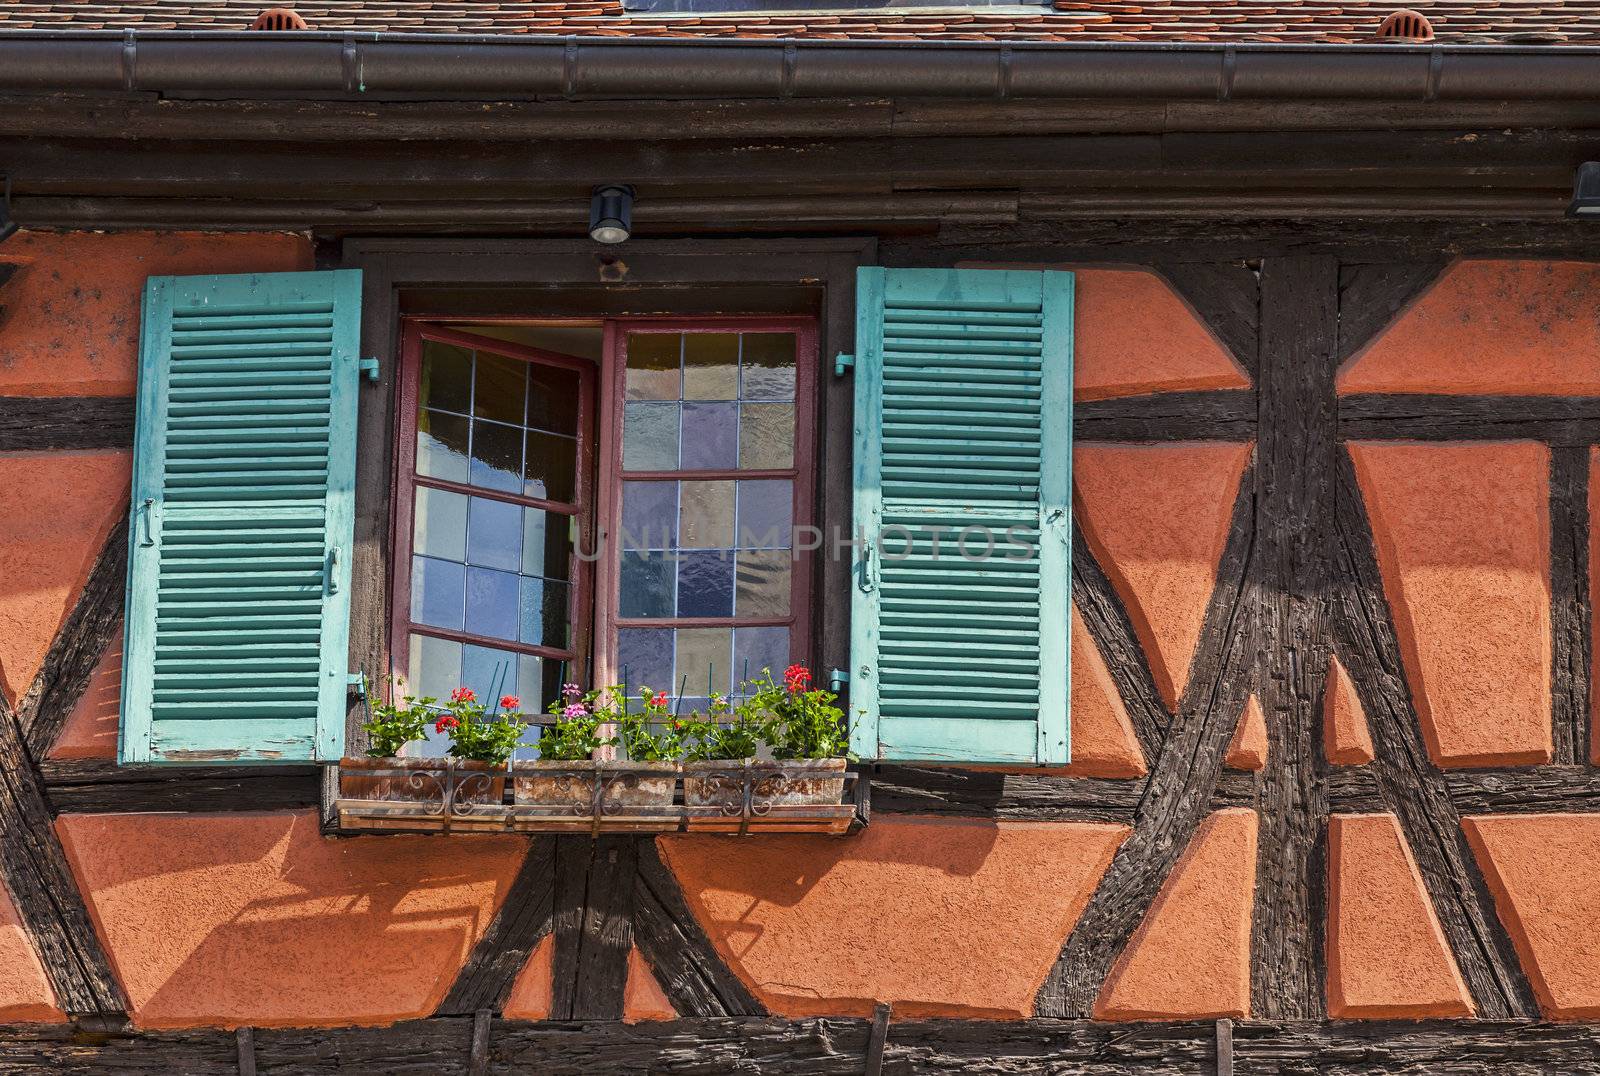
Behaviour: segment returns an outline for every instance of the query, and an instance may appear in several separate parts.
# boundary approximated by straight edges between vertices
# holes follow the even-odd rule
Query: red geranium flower
[[[811,678],[811,674],[805,666],[798,664],[794,664],[785,669],[784,678],[786,687],[790,693],[798,693],[804,691]]]
[[[451,697],[451,702],[469,702],[476,701],[476,697],[475,693],[471,688],[461,687],[453,691]]]
[[[459,727],[459,721],[453,715],[445,715],[440,717],[436,723],[435,728],[436,733],[442,734],[448,730],[452,730]]]
[[[506,695],[501,698],[499,704],[502,709],[509,710],[517,710],[520,706],[520,698],[514,695]]]

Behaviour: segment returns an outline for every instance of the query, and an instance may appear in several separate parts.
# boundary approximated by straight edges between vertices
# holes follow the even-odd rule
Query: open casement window
[[[866,269],[859,273],[855,409],[854,520],[864,541],[855,557],[852,616],[852,749],[864,758],[1057,764],[1069,761],[1068,702],[1071,557],[1072,275],[1056,272]]]
[[[553,350],[554,345],[582,348],[587,335],[599,341],[600,329],[553,331],[490,325],[451,328],[414,323],[405,332],[395,516],[395,593],[392,634],[410,694],[446,700],[458,686],[470,687],[492,710],[503,695],[519,696],[524,712],[538,712],[558,695],[563,680],[586,678],[591,564],[579,551],[592,548],[593,427],[598,369],[592,358]],[[431,742],[407,753],[442,756],[448,742],[429,731]],[[531,729],[518,756],[535,754]],[[551,343],[544,348],[513,342],[520,338]]]
[[[348,625],[358,371],[359,271],[151,278],[146,286],[142,323],[120,734],[121,761],[182,763],[332,760],[342,753],[348,684]]]
[[[742,684],[770,670],[775,677],[808,651],[810,559],[795,534],[811,521],[815,331],[811,322],[701,321],[687,322],[616,322],[608,327],[611,433],[604,486],[610,498],[600,613],[606,636],[605,674],[637,696],[641,686],[667,692],[683,714],[706,706],[709,694],[739,697]]]

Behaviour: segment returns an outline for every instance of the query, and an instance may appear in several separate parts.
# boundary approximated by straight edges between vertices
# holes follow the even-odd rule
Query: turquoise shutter
[[[335,759],[342,750],[348,676],[348,628],[357,396],[360,284],[359,271],[150,278],[144,295],[119,755],[124,762],[302,761]]]
[[[1068,702],[1071,553],[1072,275],[1058,272],[864,269],[859,274],[855,410],[855,515],[858,544],[853,582],[851,707],[853,751],[864,758],[1062,763],[1069,761]],[[986,535],[993,535],[996,548],[985,560]]]

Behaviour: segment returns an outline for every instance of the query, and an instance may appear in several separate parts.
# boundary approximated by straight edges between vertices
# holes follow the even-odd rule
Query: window
[[[392,660],[415,694],[443,697],[460,684],[490,702],[515,693],[528,713],[548,706],[564,681],[619,682],[681,694],[683,711],[704,706],[709,692],[729,694],[764,668],[779,669],[806,650],[809,576],[796,552],[796,525],[809,520],[814,336],[808,323],[612,321],[603,324],[413,323],[404,337],[398,438]]]

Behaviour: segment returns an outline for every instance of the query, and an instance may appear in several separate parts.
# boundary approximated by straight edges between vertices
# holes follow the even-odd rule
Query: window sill
[[[676,764],[596,761],[554,762],[514,762],[506,767],[447,759],[387,759],[345,758],[338,767],[340,797],[335,803],[339,829],[346,832],[521,833],[586,833],[591,834],[685,832],[741,835],[789,833],[844,835],[858,832],[869,817],[870,788],[866,775],[835,765],[760,761]]]

